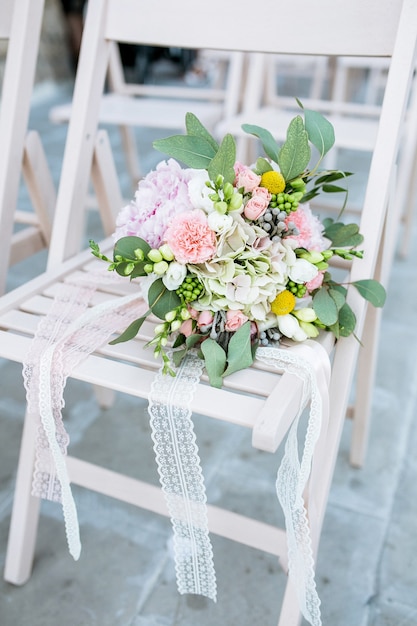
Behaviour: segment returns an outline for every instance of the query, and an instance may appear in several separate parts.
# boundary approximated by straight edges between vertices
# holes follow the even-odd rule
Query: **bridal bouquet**
[[[298,342],[317,337],[320,331],[332,332],[337,339],[353,334],[356,321],[354,313],[346,301],[347,287],[332,278],[328,261],[334,256],[350,259],[363,256],[357,248],[363,239],[357,226],[328,218],[321,221],[311,210],[308,201],[321,193],[346,192],[339,184],[350,173],[331,170],[319,171],[319,164],[334,142],[333,126],[320,114],[303,108],[303,117],[297,114],[288,127],[286,140],[280,147],[270,132],[257,126],[243,125],[244,130],[260,139],[266,154],[250,166],[237,162],[235,142],[229,134],[219,144],[192,113],[186,115],[186,134],[155,141],[153,146],[170,157],[139,182],[134,201],[120,211],[117,221],[113,259],[106,258],[94,241],[90,242],[93,254],[109,263],[109,269],[132,280],[141,277],[141,287],[150,304],[147,313],[128,327],[113,343],[133,339],[150,313],[161,319],[149,344],[163,360],[164,372],[174,374],[172,363],[177,367],[190,349],[199,349],[212,385],[220,388],[225,376],[251,365],[258,345],[275,345],[285,337]],[[386,292],[377,281],[370,279],[353,283],[363,297],[376,306],[383,306]],[[318,155],[316,166],[310,167],[313,145]]]

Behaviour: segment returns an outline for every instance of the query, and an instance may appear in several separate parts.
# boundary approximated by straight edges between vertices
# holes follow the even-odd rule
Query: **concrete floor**
[[[195,596],[180,596],[177,592],[172,558],[170,521],[79,488],[74,488],[81,528],[83,551],[79,562],[73,562],[67,551],[60,505],[43,502],[33,575],[23,587],[15,587],[0,580],[0,626],[273,626],[277,620],[285,578],[275,558],[217,537],[212,537],[218,582],[218,603]],[[415,364],[417,345],[416,245],[406,260],[395,260],[383,315],[378,366],[373,398],[371,435],[365,467],[359,471],[349,465],[350,422],[346,422],[325,520],[317,565],[317,585],[322,604],[323,626],[417,626],[417,501],[415,494],[417,475],[417,405],[417,368]],[[90,386],[70,380],[66,392],[65,421],[71,437],[71,453],[158,483],[144,403],[119,395],[114,406],[104,412],[98,408]],[[281,455],[270,455],[251,449],[249,433],[196,417],[196,432],[210,501],[273,522],[281,516],[274,492],[274,479]],[[25,401],[20,366],[0,360],[0,567],[4,562]],[[32,127],[40,130],[54,179],[58,181],[66,128],[51,126],[46,115],[50,106],[67,98],[69,87],[43,86],[37,90],[32,112]],[[8,289],[15,287],[43,269],[46,254],[40,254],[29,262],[19,264],[10,271]],[[125,192],[130,194],[117,135],[111,133]],[[149,150],[151,140],[143,151],[145,171],[160,158]],[[96,237],[100,229],[96,214],[91,213],[86,235]],[[413,244],[417,244],[417,219],[413,231]],[[361,161],[355,156],[355,172]]]

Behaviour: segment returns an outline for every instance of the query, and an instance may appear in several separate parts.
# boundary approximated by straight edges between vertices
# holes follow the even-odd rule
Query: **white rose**
[[[295,263],[289,267],[289,275],[290,279],[297,283],[301,283],[300,284],[308,282],[317,276],[318,272],[317,267],[308,261],[304,259],[296,259]]]
[[[208,224],[211,230],[215,232],[221,233],[227,231],[231,227],[233,223],[233,217],[227,214],[221,214],[216,211],[212,211],[208,216],[207,221],[208,219]]]
[[[175,261],[170,263],[166,272],[162,277],[162,280],[167,289],[171,291],[176,290],[182,283],[187,274],[187,270],[186,266]]]
[[[207,213],[214,211],[213,201],[208,196],[213,193],[213,189],[211,189],[205,184],[209,179],[206,170],[193,170],[193,175],[188,184],[188,192],[191,203],[195,209],[202,209]]]

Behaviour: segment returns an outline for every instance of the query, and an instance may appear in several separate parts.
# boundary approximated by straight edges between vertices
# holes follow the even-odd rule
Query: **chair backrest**
[[[297,54],[373,56],[392,57],[391,69],[387,84],[378,137],[369,178],[361,229],[365,236],[370,252],[360,266],[360,275],[372,275],[383,221],[375,225],[375,216],[382,214],[386,206],[398,140],[398,131],[402,122],[415,51],[415,0],[405,0],[403,13],[397,0],[373,0],[366,3],[356,0],[341,4],[335,12],[333,0],[321,0],[319,9],[302,0],[286,3],[281,0],[267,0],[262,13],[268,16],[260,29],[253,29],[247,16],[240,18],[241,8],[231,1],[214,0],[209,4],[199,5],[198,16],[192,0],[181,0],[175,3],[166,0],[150,3],[144,0],[90,0],[87,15],[73,102],[73,111],[68,134],[49,258],[51,266],[78,251],[83,221],[83,200],[87,188],[95,135],[98,123],[100,101],[104,84],[112,41],[168,46]],[[286,23],[297,24],[297,37],[292,29],[280,28],[280,36],[276,37],[276,25],[285,11]],[[219,28],[219,17],[229,28]],[[309,19],[299,19],[307,14]]]
[[[7,269],[9,265],[42,248],[47,244],[50,235],[49,218],[48,212],[55,201],[55,194],[38,135],[28,135],[27,130],[39,45],[44,4],[44,0],[3,0],[0,4],[0,39],[7,41],[7,53],[1,93],[0,118],[0,294],[5,290]],[[16,211],[20,181],[22,172],[24,176],[36,215]],[[12,236],[15,221],[27,224],[24,228]]]

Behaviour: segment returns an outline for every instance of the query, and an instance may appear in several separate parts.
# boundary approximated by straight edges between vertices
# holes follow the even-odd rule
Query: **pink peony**
[[[175,217],[170,223],[165,233],[165,239],[172,251],[177,261],[185,264],[189,263],[194,264],[202,263],[213,258],[216,252],[216,240],[215,233],[209,228],[206,215],[202,210],[196,209],[196,210],[185,212]]]
[[[228,310],[226,314],[226,320],[225,329],[230,332],[233,332],[237,330],[247,321],[248,321],[248,317],[238,310],[236,311]]]
[[[296,241],[297,247],[302,247],[311,250],[316,250],[321,251],[327,248],[327,244],[326,240],[323,236],[323,226],[320,221],[311,211],[308,204],[299,204],[297,211],[291,213],[285,220],[288,225],[291,221],[299,231],[299,235],[288,237]]]
[[[139,236],[149,243],[151,247],[158,248],[163,241],[167,225],[173,217],[185,211],[190,211],[193,207],[190,201],[188,191],[188,182],[192,174],[192,170],[182,169],[174,159],[158,163],[155,171],[151,172],[143,179],[139,183],[134,202],[123,208],[119,213],[116,220],[116,230],[114,235],[115,241],[125,236]]]
[[[244,189],[244,193],[248,193],[257,187],[258,187],[261,180],[261,176],[256,174],[248,167],[238,162],[236,162],[234,167],[236,176],[235,181],[235,185],[239,190],[242,186]]]

